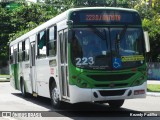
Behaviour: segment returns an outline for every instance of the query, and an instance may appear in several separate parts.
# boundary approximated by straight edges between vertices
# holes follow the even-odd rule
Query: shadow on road
[[[56,115],[58,117],[91,117],[129,117],[133,114],[139,115],[140,113],[144,115],[145,113],[145,112],[130,110],[132,109],[128,109],[121,107],[123,108],[115,109],[111,109],[107,104],[89,103],[81,103],[73,104],[65,103],[63,109],[56,109],[52,108],[51,103],[49,98],[42,97],[38,96],[37,98],[30,95],[29,97],[25,98],[20,94],[22,93],[12,93],[12,94],[25,100],[33,103],[46,108],[50,110],[46,111],[47,112],[49,112],[51,114],[55,114],[52,116]],[[142,116],[137,116],[140,117]]]

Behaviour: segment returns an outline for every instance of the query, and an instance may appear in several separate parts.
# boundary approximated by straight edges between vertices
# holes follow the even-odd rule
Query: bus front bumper
[[[71,85],[69,86],[70,90],[70,103],[87,102],[103,101],[112,100],[128,99],[139,98],[145,98],[146,96],[147,81],[146,83],[145,81],[142,85],[138,86],[131,87],[125,88],[109,89],[94,89],[80,88],[74,85]]]

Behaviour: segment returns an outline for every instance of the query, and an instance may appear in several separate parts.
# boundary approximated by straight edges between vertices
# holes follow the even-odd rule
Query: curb
[[[147,96],[149,96],[160,97],[160,93],[152,92],[147,92]]]
[[[9,82],[11,80],[8,78],[0,78],[0,82]]]

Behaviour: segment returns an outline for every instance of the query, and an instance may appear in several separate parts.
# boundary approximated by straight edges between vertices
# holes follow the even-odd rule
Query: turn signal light
[[[145,90],[135,90],[134,93],[134,95],[145,94]]]

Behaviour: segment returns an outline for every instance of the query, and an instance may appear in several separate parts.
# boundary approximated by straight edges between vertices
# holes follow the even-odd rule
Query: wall
[[[147,63],[148,69],[148,80],[159,80],[160,82],[160,63]]]

